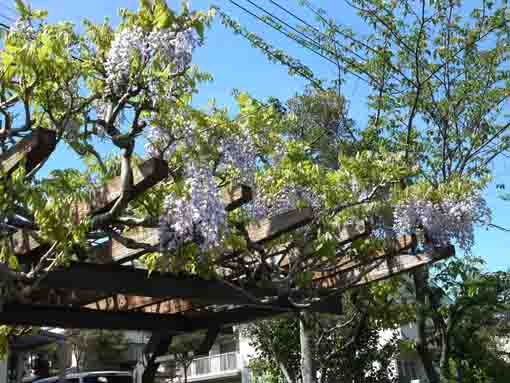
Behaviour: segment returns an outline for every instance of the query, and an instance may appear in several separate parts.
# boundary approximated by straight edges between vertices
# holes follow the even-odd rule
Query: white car
[[[63,379],[63,383],[133,383],[132,373],[128,371],[100,371],[96,372],[89,372],[66,374]],[[35,380],[33,383],[55,383],[59,382],[59,377],[44,378],[46,379]]]

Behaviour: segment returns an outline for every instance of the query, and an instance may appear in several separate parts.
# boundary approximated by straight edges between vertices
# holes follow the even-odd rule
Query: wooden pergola
[[[66,328],[145,330],[155,334],[147,348],[154,354],[163,338],[206,329],[213,335],[221,327],[269,317],[296,309],[288,297],[273,284],[256,283],[245,273],[221,273],[223,265],[244,255],[235,249],[227,249],[217,261],[218,277],[206,279],[191,275],[162,272],[148,273],[136,260],[145,254],[159,250],[158,228],[143,228],[129,231],[92,247],[86,255],[86,262],[74,262],[69,266],[51,271],[40,282],[28,301],[9,301],[0,310],[0,324],[31,326],[50,326]],[[307,309],[321,312],[339,314],[341,310],[339,295],[346,289],[381,280],[448,257],[455,253],[453,247],[436,248],[430,252],[416,253],[416,239],[412,236],[402,236],[390,249],[354,259],[339,258],[337,264],[326,272],[317,270],[313,272],[312,287],[315,298]],[[37,170],[54,150],[56,143],[55,132],[39,129],[26,136],[0,158],[0,166],[6,178],[16,169],[24,165],[27,174]],[[266,218],[245,228],[249,239],[254,244],[264,246],[277,237],[308,224],[314,219],[313,210],[305,208]],[[37,231],[20,230],[9,236],[21,265],[32,265],[48,250],[49,245],[38,241]],[[134,171],[133,199],[168,177],[168,165],[160,159],[149,159]],[[120,176],[98,190],[89,203],[84,203],[76,207],[76,219],[106,211],[120,197]],[[243,185],[234,185],[224,190],[223,198],[228,210],[235,210],[252,199],[251,189]],[[355,240],[370,235],[368,223],[360,221],[338,229],[339,244],[347,246]],[[289,258],[285,254],[267,260],[284,275],[289,268]],[[256,262],[250,265],[252,272],[258,266]]]

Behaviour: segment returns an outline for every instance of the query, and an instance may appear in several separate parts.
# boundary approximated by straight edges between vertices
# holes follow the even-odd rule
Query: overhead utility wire
[[[329,49],[325,48],[320,42],[310,37],[310,36],[296,28],[272,13],[250,0],[245,0],[258,9],[265,13],[270,17],[275,19],[282,24],[286,26],[297,33],[302,36],[313,44],[319,51],[321,50],[326,52],[332,56],[337,60],[339,56],[337,52],[334,52]],[[360,59],[366,61],[366,59],[352,50],[347,47],[342,47],[339,43],[335,41],[335,45],[338,47],[349,51]],[[340,67],[344,70],[351,73],[347,68],[338,61],[333,61],[334,64]],[[377,82],[369,73],[364,72],[372,81]],[[315,30],[328,39],[330,38],[316,29]],[[351,66],[356,63],[351,62]],[[307,46],[300,44],[304,47],[307,48]],[[272,26],[275,29],[280,30]]]
[[[333,57],[338,60],[338,53],[325,48],[322,44],[296,28],[272,13],[250,0],[245,0],[266,14],[270,17],[275,19],[282,24],[286,26],[300,35],[311,42],[319,51],[321,50],[326,52]],[[341,46],[338,42],[335,42],[339,48],[349,50],[361,60],[367,60],[355,52],[346,47]],[[335,65],[340,67],[347,72],[354,74],[354,72],[350,71],[343,65],[338,61],[329,60]],[[301,43],[294,38],[285,33],[286,36],[291,38],[305,48],[309,49],[309,47],[302,43]],[[370,73],[362,72],[369,77],[372,81],[376,82],[378,81],[369,74]],[[282,33],[280,29],[269,23],[269,24],[263,20],[267,24],[278,31]],[[323,34],[322,35],[329,39],[329,37]],[[355,65],[355,63],[351,62],[351,65]]]
[[[333,64],[336,66],[339,64],[330,58],[306,45],[301,41],[293,36],[277,28],[273,25],[261,17],[252,12],[239,4],[233,0],[228,0],[233,4],[242,10],[263,23],[274,29],[278,32],[291,39],[297,43],[302,47],[309,50],[314,53]],[[356,73],[349,70],[344,67],[343,69],[354,76],[367,83],[370,82]]]

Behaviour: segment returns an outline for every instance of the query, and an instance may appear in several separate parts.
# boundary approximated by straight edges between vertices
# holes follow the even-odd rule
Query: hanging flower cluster
[[[265,218],[281,214],[296,209],[300,206],[304,205],[313,209],[316,210],[320,209],[323,204],[322,200],[314,193],[311,189],[297,185],[290,186],[286,186],[276,193],[269,195],[259,191],[255,194],[255,198],[248,204],[244,208],[252,219],[256,221]]]
[[[490,209],[487,206],[486,202],[480,194],[475,193],[461,200],[451,198],[447,198],[438,203],[433,203],[430,201],[414,198],[398,205],[395,210],[394,215],[394,224],[396,232],[405,233],[414,233],[417,228],[423,228],[428,237],[434,245],[446,245],[455,241],[463,250],[468,251],[471,249],[474,243],[474,225],[479,224],[486,225],[490,223],[491,215]]]
[[[131,62],[134,57],[142,52],[144,47],[144,33],[142,27],[131,29],[124,29],[118,33],[113,41],[110,49],[108,53],[105,65],[107,76],[106,82],[108,87],[107,92],[117,94],[124,90],[129,81]]]
[[[237,176],[236,181],[252,187],[255,185],[255,177],[257,165],[257,150],[253,140],[249,132],[241,132],[241,133],[223,140],[220,147],[223,163],[228,167],[235,169]]]
[[[165,215],[160,222],[160,236],[162,250],[173,250],[191,242],[197,243],[202,251],[208,251],[220,245],[227,231],[225,207],[214,179],[210,166],[191,161],[186,171],[186,182],[190,196],[177,197],[173,194],[167,196],[165,203]]]
[[[131,63],[135,57],[139,58],[141,63],[142,68],[149,67],[158,58],[162,66],[171,64],[173,73],[182,72],[191,62],[193,49],[198,45],[198,41],[191,29],[177,32],[167,29],[155,30],[147,33],[140,27],[124,29],[118,33],[113,41],[106,60],[105,67],[107,75],[107,92],[118,94],[126,90],[127,85],[131,83],[130,78]],[[149,84],[149,88],[154,88],[154,84]]]

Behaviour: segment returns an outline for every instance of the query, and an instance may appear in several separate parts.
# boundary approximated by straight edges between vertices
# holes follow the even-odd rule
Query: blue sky
[[[235,88],[246,91],[258,98],[276,97],[283,100],[303,90],[304,82],[297,78],[290,77],[284,68],[270,63],[241,37],[234,35],[216,22],[206,36],[206,44],[196,52],[194,60],[201,68],[214,76],[214,81],[203,86],[193,103],[206,107],[208,100],[214,98],[219,105],[232,105],[231,91]],[[86,18],[99,22],[106,16],[110,17],[114,23],[117,19],[117,11],[118,7],[137,8],[139,0],[88,0],[84,1],[66,0],[31,0],[32,7],[48,9],[51,20],[70,20],[79,25],[81,19]],[[249,28],[270,40],[275,46],[286,49],[290,53],[300,58],[324,78],[330,78],[335,75],[334,67],[326,61],[310,52],[305,51],[282,35],[270,30],[259,22],[247,15],[226,0],[192,0],[192,8],[207,8],[213,3],[218,5]],[[474,254],[481,256],[487,261],[490,270],[509,269],[510,251],[510,234],[495,230],[477,229]],[[510,228],[510,202],[505,202],[498,198],[495,184],[505,183],[510,187],[510,158],[500,157],[494,165],[495,180],[486,191],[486,197],[493,212],[493,222],[498,225]],[[362,81],[348,76],[343,91],[350,103],[350,115],[361,125],[365,122],[366,112],[363,94],[367,92]],[[328,9],[338,22],[358,30],[362,27],[353,11],[344,5],[342,1],[313,0],[314,4],[323,6]],[[59,148],[58,155],[48,166],[80,166],[80,161],[70,153]],[[295,0],[278,0],[281,4],[303,15]],[[14,15],[8,7],[12,2],[8,0],[0,0],[0,14]],[[271,10],[275,10],[267,0],[260,0],[256,2]],[[168,0],[169,5],[176,7],[181,0]],[[236,1],[246,4],[243,0]]]

